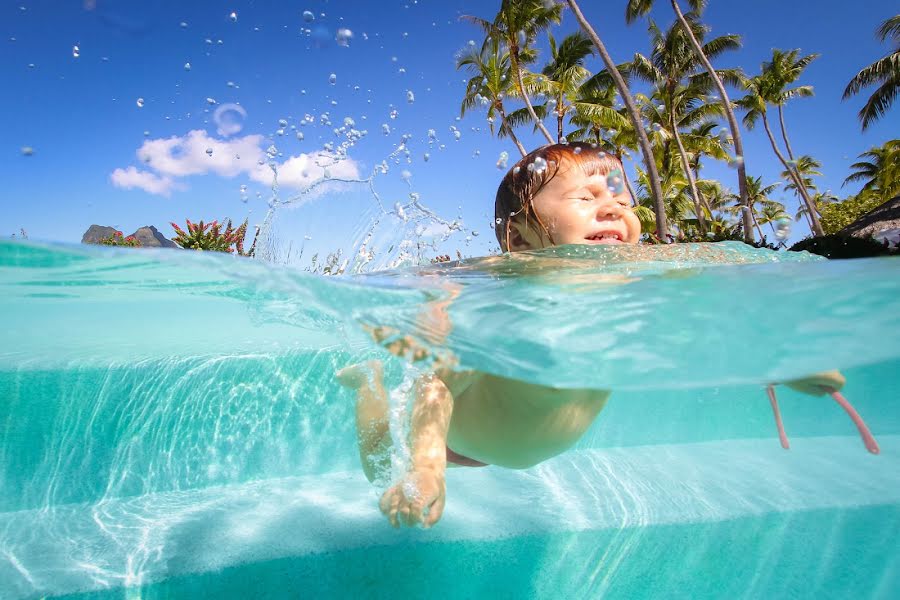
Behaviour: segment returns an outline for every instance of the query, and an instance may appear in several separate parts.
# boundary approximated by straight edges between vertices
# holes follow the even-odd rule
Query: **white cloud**
[[[209,136],[205,130],[192,130],[185,135],[146,140],[137,151],[137,157],[150,170],[139,170],[134,167],[118,168],[109,176],[113,184],[126,189],[139,188],[150,193],[168,196],[173,189],[184,189],[177,182],[179,178],[197,175],[213,174],[225,177],[247,176],[252,180],[267,186],[272,184],[273,173],[268,164],[258,164],[269,159],[262,147],[264,136],[256,134],[226,140]],[[303,190],[322,179],[359,179],[359,168],[356,162],[346,157],[341,159],[330,153],[321,151],[290,156],[280,162],[276,161],[279,187]]]
[[[158,195],[169,196],[173,188],[177,187],[174,181],[168,177],[161,177],[153,173],[146,171],[141,171],[132,166],[125,169],[117,168],[111,173],[110,178],[111,182],[117,187],[128,189],[139,188],[149,193]]]

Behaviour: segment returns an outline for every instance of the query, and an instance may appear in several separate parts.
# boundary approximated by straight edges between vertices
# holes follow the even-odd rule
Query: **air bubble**
[[[338,45],[344,47],[349,47],[353,36],[352,30],[345,28],[339,28],[336,33],[335,40]]]

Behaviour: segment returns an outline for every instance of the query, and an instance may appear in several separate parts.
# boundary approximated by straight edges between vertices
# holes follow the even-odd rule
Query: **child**
[[[446,501],[445,471],[448,466],[484,466],[488,464],[523,470],[566,451],[585,433],[607,402],[610,391],[593,389],[559,389],[476,371],[456,371],[438,361],[435,370],[417,380],[410,424],[411,464],[407,475],[384,493],[379,506],[393,526],[422,524],[426,528],[439,521]],[[638,244],[642,228],[633,211],[620,159],[582,143],[546,146],[524,157],[504,176],[495,200],[496,234],[502,250],[512,252],[565,244]],[[358,391],[356,420],[360,455],[365,474],[370,481],[389,468],[391,440],[388,423],[388,402],[379,361],[370,362],[365,368],[356,365],[338,373],[341,383]],[[797,390],[816,395],[843,387],[844,378],[834,370],[788,384]],[[408,337],[391,340],[387,328],[376,328],[371,333],[393,353],[417,361],[428,352]],[[446,310],[454,293],[449,300],[432,303],[426,316],[429,331],[450,331]],[[772,390],[770,396],[782,439],[786,443]]]

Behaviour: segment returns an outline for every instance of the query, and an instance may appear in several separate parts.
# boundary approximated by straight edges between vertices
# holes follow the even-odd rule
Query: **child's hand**
[[[404,479],[387,490],[383,495],[380,502],[380,508],[393,527],[399,528],[401,523],[410,526],[414,526],[420,523],[427,529],[441,518],[445,503],[446,487],[443,469],[421,468],[408,474]]]
[[[845,377],[838,370],[833,370],[815,374],[801,379],[787,381],[783,383],[788,387],[805,394],[816,396],[821,396],[829,393],[833,391],[840,391],[846,383]]]

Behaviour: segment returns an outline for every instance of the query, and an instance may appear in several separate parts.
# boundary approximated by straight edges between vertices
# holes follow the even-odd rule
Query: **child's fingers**
[[[430,527],[440,519],[445,505],[445,499],[442,495],[430,506],[428,515],[423,522],[425,528]]]

